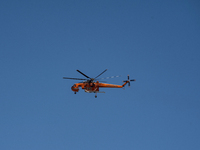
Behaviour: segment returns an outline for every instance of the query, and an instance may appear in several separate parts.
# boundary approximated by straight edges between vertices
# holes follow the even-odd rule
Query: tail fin
[[[130,86],[130,82],[133,81],[137,81],[135,79],[131,79],[130,81],[129,76],[128,74],[127,78],[128,76],[128,80],[124,80],[123,82],[126,82],[122,85],[124,86],[128,83],[129,88]]]

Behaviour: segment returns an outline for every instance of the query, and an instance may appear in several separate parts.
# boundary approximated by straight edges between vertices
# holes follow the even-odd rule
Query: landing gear
[[[76,94],[76,92],[73,93]]]
[[[95,98],[97,98],[97,92],[95,95]]]

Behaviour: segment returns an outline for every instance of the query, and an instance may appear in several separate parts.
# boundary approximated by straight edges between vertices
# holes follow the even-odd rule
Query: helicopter
[[[123,80],[124,84],[120,85],[112,84],[110,84],[99,82],[97,78],[107,71],[107,69],[106,69],[97,76],[94,78],[92,78],[86,75],[79,70],[75,70],[87,78],[85,79],[81,78],[77,78],[63,77],[63,79],[80,80],[82,80],[82,82],[76,83],[71,87],[71,89],[74,93],[75,94],[79,91],[79,87],[81,87],[85,92],[90,93],[95,93],[95,98],[97,98],[97,93],[106,93],[102,91],[99,91],[99,88],[122,88],[128,83],[129,88],[130,86],[130,82],[132,81],[136,81],[135,79],[131,79],[130,81],[129,76],[128,74],[128,80]],[[102,78],[99,80],[106,79],[116,77],[120,77],[118,76],[111,76],[113,77]]]

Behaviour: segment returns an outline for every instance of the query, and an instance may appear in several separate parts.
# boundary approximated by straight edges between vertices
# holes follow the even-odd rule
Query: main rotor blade
[[[122,77],[119,75],[117,76],[113,76],[109,77],[101,78],[98,80],[107,79],[118,77]]]
[[[63,79],[67,79],[78,80],[87,80],[87,79],[75,78],[73,78],[63,77]]]
[[[77,70],[79,73],[88,78],[91,78],[89,77],[83,73],[81,71]]]
[[[131,79],[133,80],[129,80],[132,81],[137,81],[135,79]]]
[[[105,72],[107,71],[107,69],[105,70],[96,77],[95,78],[95,79],[101,75]]]

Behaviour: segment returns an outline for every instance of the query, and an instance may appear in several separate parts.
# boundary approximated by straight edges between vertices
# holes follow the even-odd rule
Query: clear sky
[[[7,0],[0,3],[0,118],[0,149],[5,150],[58,150],[112,150],[195,150],[200,149],[200,16],[200,2],[196,0],[169,0],[163,1],[155,0],[149,1],[123,0],[44,0],[24,1]],[[91,94],[86,93],[82,90],[75,95],[71,90],[71,86],[78,81],[62,80],[62,76],[82,78],[84,77],[76,71],[78,69],[93,78],[104,70],[109,69],[100,77],[107,77],[115,75],[121,75],[121,77],[107,80],[107,82],[122,85],[122,80],[126,80],[129,73],[131,79],[136,79],[136,82],[131,83],[131,87],[125,87],[125,89],[99,89],[106,94],[99,93],[97,99]]]

